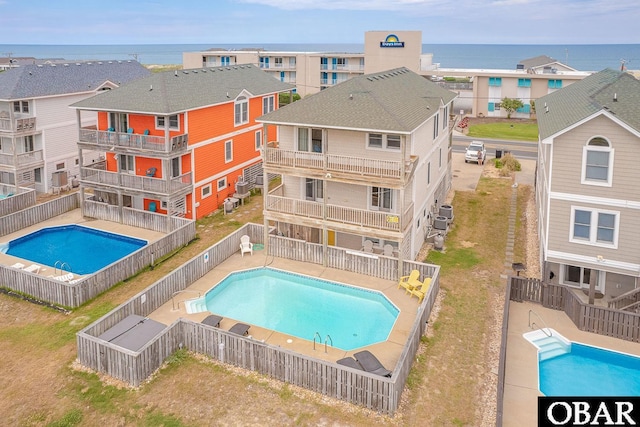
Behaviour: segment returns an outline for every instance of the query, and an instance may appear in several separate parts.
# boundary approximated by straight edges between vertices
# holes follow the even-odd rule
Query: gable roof
[[[620,120],[635,130],[640,131],[640,81],[627,73],[609,69],[605,69],[541,98],[536,101],[536,109],[540,138],[545,139],[599,112],[607,112],[614,115]]]
[[[233,101],[242,91],[247,91],[253,96],[257,96],[291,90],[295,86],[279,81],[252,64],[223,67],[170,71],[152,74],[145,78],[137,80],[121,87],[101,93],[93,97],[74,103],[71,107],[91,110],[133,112],[158,115],[169,115],[207,106]]]
[[[91,62],[72,62],[61,64],[33,64],[12,68],[0,74],[0,100],[16,100],[94,91],[107,82],[120,85],[151,74],[148,69],[136,61],[93,61]]]
[[[525,59],[519,62],[523,65],[525,69],[529,69],[554,64],[559,62],[555,59],[545,55],[541,55],[536,57]]]
[[[403,67],[386,71],[355,77],[329,88],[282,107],[257,119],[258,122],[283,125],[300,125],[330,128],[373,130],[390,132],[409,133],[437,113],[440,106],[449,103],[455,98],[456,94]]]

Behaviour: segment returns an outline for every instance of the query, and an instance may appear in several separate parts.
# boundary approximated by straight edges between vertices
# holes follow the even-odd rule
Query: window
[[[233,142],[230,140],[225,142],[225,163],[231,162],[233,159]]]
[[[576,286],[589,285],[590,281],[591,269],[576,266],[568,265],[564,265],[564,271],[563,284],[571,285]]]
[[[434,118],[433,137],[435,140],[438,136],[439,132],[439,114],[440,113],[436,114]]]
[[[442,166],[442,148],[440,148],[439,151],[439,168],[443,167]]]
[[[431,163],[429,162],[427,166],[427,184],[430,184],[431,166]]]
[[[401,136],[396,134],[388,134],[370,133],[368,135],[367,146],[368,148],[381,149],[400,150],[401,146]]]
[[[33,135],[29,135],[24,137],[24,152],[26,153],[35,151],[34,150],[34,139]]]
[[[248,123],[248,100],[245,96],[241,96],[236,99],[235,104],[235,126],[240,125]]]
[[[119,159],[120,171],[123,172],[127,172],[131,174],[135,173],[134,156],[128,155],[119,154]]]
[[[530,88],[531,86],[531,79],[525,78],[519,78],[518,81],[518,87],[525,87]]]
[[[442,128],[445,129],[447,126],[449,118],[449,106],[444,107],[443,120]]]
[[[262,131],[256,131],[255,134],[255,150],[258,151],[261,149],[262,145]]]
[[[500,77],[490,77],[489,80],[489,86],[494,86],[498,87],[501,86],[502,78]]]
[[[517,109],[516,108],[516,112],[521,113],[530,113],[531,111],[531,105],[529,104],[523,104],[523,106]]]
[[[274,60],[274,64],[276,68],[282,68],[283,64],[283,58],[281,57],[275,57]]]
[[[169,129],[178,130],[179,130],[179,122],[178,115],[172,115],[170,116],[169,117]],[[163,129],[164,129],[165,125],[165,117],[163,116],[156,116],[156,128]]]
[[[298,128],[298,145],[298,151],[311,151],[317,153],[322,153],[322,129],[312,128]]]
[[[494,104],[494,108],[497,112],[498,111],[501,109],[501,103],[497,102],[495,103]]]
[[[614,150],[610,146],[609,142],[605,138],[599,137],[593,137],[587,144],[583,150],[582,184],[594,185],[611,186],[613,169],[612,167]]]
[[[201,189],[201,198],[203,199],[209,197],[212,193],[212,188],[211,184],[210,184],[203,186]]]
[[[63,162],[56,164],[55,167],[57,171],[62,170],[66,169],[65,168],[65,163]]]
[[[305,183],[305,196],[306,200],[315,201],[322,201],[323,197],[323,181],[321,180],[306,178]]]
[[[383,134],[379,134],[375,133],[377,134],[369,134],[368,145],[369,148],[383,148]]]
[[[585,208],[574,208],[572,210],[572,234],[570,241],[576,243],[583,243],[604,246],[617,246],[617,234],[619,219],[619,213],[617,212]]]
[[[393,210],[392,190],[388,188],[378,187],[371,187],[371,197],[370,199],[371,205],[372,210],[389,211]]]
[[[220,191],[224,190],[227,186],[227,178],[225,177],[223,178],[218,180],[217,183],[217,190]]]
[[[171,159],[171,177],[175,178],[181,175],[181,166],[180,157],[175,157]]]
[[[114,130],[120,132],[127,132],[128,128],[128,115],[124,113],[109,113],[109,126]]]
[[[42,168],[36,168],[38,169],[34,169],[34,181],[37,183],[42,183]]]
[[[562,80],[552,79],[551,78],[548,82],[548,88],[551,89],[558,89],[562,88]]]
[[[263,109],[262,113],[265,114],[270,112],[274,110],[274,98],[275,98],[272,94],[271,96],[267,96],[263,98]]]
[[[14,108],[14,112],[21,113],[19,112],[25,113],[29,113],[29,105],[28,101],[14,101],[13,104]]]

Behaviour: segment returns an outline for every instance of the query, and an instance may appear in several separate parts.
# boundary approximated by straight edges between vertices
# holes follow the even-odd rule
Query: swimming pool
[[[7,254],[43,265],[60,268],[80,275],[93,273],[143,247],[147,245],[147,241],[78,225],[63,225],[65,226],[48,227],[10,241],[6,250]]]
[[[320,337],[316,341],[328,344],[346,351],[387,340],[400,311],[382,293],[365,289],[270,268],[259,268],[230,274],[225,279],[199,299],[188,301],[187,312],[202,311],[206,310],[219,315],[312,341],[317,331]]]
[[[536,346],[540,349],[538,355],[539,389],[545,396],[640,396],[640,358],[632,355],[591,346],[575,342],[570,342],[568,350],[545,356],[544,346]]]

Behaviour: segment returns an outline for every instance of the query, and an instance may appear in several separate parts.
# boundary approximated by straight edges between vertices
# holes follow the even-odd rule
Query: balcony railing
[[[326,220],[331,222],[392,231],[403,231],[413,219],[413,203],[408,207],[402,215],[396,213],[375,211],[353,208],[336,205],[326,204]],[[323,203],[319,202],[296,199],[272,195],[268,195],[266,210],[270,212],[274,212],[288,214],[306,218],[323,219],[322,215]]]
[[[265,165],[270,166],[277,166],[320,170],[330,172],[339,172],[366,176],[388,178],[400,178],[409,171],[410,162],[405,162],[397,160],[370,159],[340,155],[308,152],[275,148],[265,148]]]
[[[358,65],[349,64],[351,65],[329,64],[321,64],[321,70],[340,71],[364,71],[364,65],[356,64]]]
[[[82,167],[80,177],[83,182],[88,183],[92,183],[153,193],[157,194],[168,195],[188,189],[192,187],[192,173],[188,172],[177,177],[172,178],[168,181],[163,178],[156,178],[131,174],[114,172],[88,167]]]
[[[104,131],[86,128],[81,128],[79,135],[80,142],[94,144],[107,151],[112,147],[120,147],[149,150],[167,153],[183,151],[187,149],[188,141],[188,134],[184,134],[168,138],[160,136],[145,135],[120,132]]]
[[[7,153],[0,153],[0,164],[18,167],[43,161],[43,152],[44,151],[40,150],[33,151],[24,153],[19,153],[16,157],[17,163],[14,162],[14,155]]]
[[[23,132],[36,129],[36,117],[30,117],[28,118],[22,118],[14,119],[13,124],[10,118],[0,118],[0,131],[17,132]]]

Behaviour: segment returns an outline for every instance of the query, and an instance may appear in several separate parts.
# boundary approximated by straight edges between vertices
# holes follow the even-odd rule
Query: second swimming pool
[[[57,268],[79,274],[91,274],[124,257],[146,245],[148,241],[76,225],[67,225],[63,226],[47,227],[10,241],[6,253],[13,256],[31,261],[35,263]]]
[[[200,300],[200,307],[204,301],[207,310],[219,315],[312,341],[315,335],[317,341],[345,350],[350,350],[386,340],[399,314],[399,309],[379,292],[270,268],[260,268],[230,274],[220,283],[205,294]],[[187,304],[188,312],[199,305],[196,299]]]

